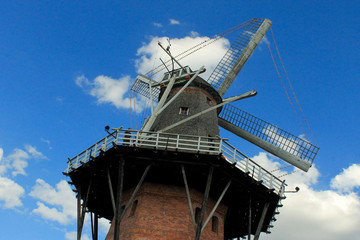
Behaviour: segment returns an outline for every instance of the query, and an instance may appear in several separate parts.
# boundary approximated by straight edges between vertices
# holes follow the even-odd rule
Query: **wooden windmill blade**
[[[227,130],[267,151],[302,170],[307,172],[311,165],[319,149],[318,147],[305,140],[295,136],[281,129],[274,125],[269,123],[246,112],[228,104],[224,106],[218,118],[219,127],[220,126]]]
[[[158,99],[160,92],[160,88],[157,82],[150,78],[144,75],[140,74],[141,75],[138,75],[134,83],[131,88],[131,91],[133,91],[149,99],[151,99],[151,97],[154,101],[158,101]],[[149,87],[152,86],[154,87]]]
[[[217,66],[209,77],[208,82],[219,92],[220,96],[223,96],[231,85],[242,68],[270,27],[272,23],[269,19],[260,19],[254,18],[245,26],[237,38],[232,44]]]

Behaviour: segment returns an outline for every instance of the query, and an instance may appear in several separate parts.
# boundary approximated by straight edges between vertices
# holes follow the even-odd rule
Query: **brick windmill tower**
[[[86,212],[90,213],[93,239],[98,239],[97,228],[99,218],[105,218],[113,222],[105,240],[132,239],[172,239],[210,239],[259,238],[261,232],[269,232],[284,197],[285,183],[235,148],[225,139],[219,137],[219,126],[262,148],[304,171],[309,169],[318,150],[315,146],[233,106],[228,103],[256,95],[255,90],[228,99],[223,97],[241,69],[271,25],[271,20],[253,19],[196,46],[198,49],[232,32],[241,30],[239,35],[208,79],[205,80],[198,75],[205,71],[205,67],[193,72],[189,66],[182,66],[178,61],[182,56],[173,57],[170,52],[159,44],[170,57],[170,63],[176,63],[179,68],[166,71],[160,81],[152,80],[151,74],[138,76],[131,90],[148,98],[151,102],[158,101],[156,108],[151,107],[151,114],[140,130],[113,129],[106,137],[68,161],[68,167],[64,174],[70,177],[77,193],[78,213],[78,239],[80,240]]]

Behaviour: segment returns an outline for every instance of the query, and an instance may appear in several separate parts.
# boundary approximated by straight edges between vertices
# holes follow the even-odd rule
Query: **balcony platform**
[[[214,199],[218,199],[229,180],[233,181],[221,202],[229,207],[225,222],[225,239],[246,236],[249,231],[249,219],[251,219],[251,233],[255,234],[263,212],[264,206],[268,204],[268,208],[261,231],[266,233],[276,211],[278,213],[278,205],[284,193],[285,183],[280,180],[230,145],[225,139],[184,135],[134,131],[128,132],[121,130],[117,130],[104,138],[78,155],[68,161],[68,167],[64,174],[69,176],[77,191],[81,192],[80,196],[85,196],[87,187],[91,181],[92,186],[87,205],[87,210],[110,220],[114,217],[110,196],[108,181],[108,171],[111,178],[112,185],[116,187],[120,157],[125,161],[123,190],[126,191],[135,187],[147,166],[151,163],[151,168],[146,178],[146,182],[184,187],[184,182],[181,170],[182,165],[185,169],[189,187],[200,192],[204,192],[209,166],[214,166],[214,171],[209,196]],[[251,207],[251,217],[249,218],[250,205]]]

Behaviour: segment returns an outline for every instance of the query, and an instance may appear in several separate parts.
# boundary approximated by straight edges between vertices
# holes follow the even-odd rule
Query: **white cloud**
[[[96,98],[98,103],[109,103],[113,105],[117,108],[126,108],[124,109],[130,108],[130,98],[125,96],[129,92],[130,82],[130,76],[126,76],[118,79],[113,79],[113,78],[102,75],[97,76],[93,81],[90,81],[83,75],[76,77],[75,82],[76,84],[87,92],[87,93]]]
[[[98,224],[99,222],[99,228],[103,233],[107,234],[110,228],[110,221],[104,218],[100,218]]]
[[[257,155],[251,158],[254,161],[261,166],[269,171],[272,171],[281,168],[281,164],[278,162],[273,160],[275,159],[269,154],[265,152],[260,152],[259,155]]]
[[[76,85],[82,88],[86,88],[92,85],[92,83],[83,75],[79,76],[75,79],[75,81]]]
[[[77,232],[75,231],[71,231],[73,232],[69,232],[65,233],[65,239],[68,240],[77,240]],[[90,238],[86,235],[82,234],[82,235],[81,239],[84,240],[90,240]]]
[[[179,61],[184,66],[189,65],[194,71],[204,65],[206,69],[205,73],[200,75],[206,80],[228,49],[230,44],[228,40],[223,38],[216,41],[210,45],[194,53]],[[138,73],[145,74],[160,63],[159,58],[165,61],[169,60],[169,56],[158,46],[158,42],[162,43],[165,48],[168,44],[167,37],[153,37],[150,42],[143,45],[137,52],[138,59],[136,61],[136,69]],[[210,38],[193,35],[193,37],[187,36],[183,38],[175,38],[170,40],[171,44],[170,50],[173,56],[175,56],[204,41]],[[163,74],[159,73],[155,78],[161,78]],[[180,66],[175,65],[175,69]]]
[[[14,177],[18,175],[26,175],[25,169],[27,168],[28,164],[28,160],[32,158],[37,159],[46,159],[46,156],[45,156],[40,152],[36,150],[36,147],[29,145],[25,145],[25,151],[21,149],[14,149],[12,153],[9,155],[5,157],[1,156],[0,167],[0,175],[5,175],[9,169],[13,171],[11,173],[13,177]],[[2,150],[2,154],[3,154],[3,150],[1,149]]]
[[[180,23],[180,21],[173,19],[169,19],[171,25],[179,25]]]
[[[52,149],[51,143],[50,140],[44,139],[45,138],[40,138],[41,141],[47,144],[50,150]]]
[[[98,103],[109,103],[118,108],[130,108],[130,98],[128,97],[131,80],[129,75],[118,79],[114,79],[103,75],[98,76],[92,81],[91,81],[83,75],[76,77],[75,81],[76,85],[82,88],[88,94],[96,98]],[[227,39],[219,39],[209,46],[210,47],[203,48],[195,54],[192,54],[185,59],[180,61],[184,66],[188,65],[194,70],[198,70],[203,64],[207,71],[201,76],[206,80],[226,52],[230,44]],[[168,55],[158,46],[158,42],[167,42],[167,37],[153,37],[148,43],[144,43],[144,45],[137,50],[137,54],[138,58],[135,61],[135,68],[138,73],[145,74],[159,64],[160,64],[159,58],[161,57],[165,61],[169,59]],[[210,38],[206,37],[200,37],[197,32],[191,32],[191,37],[177,38],[171,40],[171,51],[174,56]],[[144,98],[138,97],[135,102],[137,111],[140,112],[144,109],[147,101]],[[154,77],[162,78],[162,73],[160,73]]]
[[[4,149],[0,148],[0,176],[4,174],[5,174],[5,173],[7,169],[7,164],[4,162],[3,157],[3,150]]]
[[[14,177],[18,175],[26,175],[25,169],[28,165],[28,159],[33,158],[46,158],[43,154],[37,151],[36,148],[30,145],[24,145],[28,152],[21,149],[14,149],[12,153],[5,157],[3,155],[4,153],[2,148],[0,148],[0,202],[3,202],[2,206],[6,208],[14,208],[19,207],[23,205],[21,198],[23,198],[25,193],[24,188],[17,183],[11,179],[5,176],[9,170],[11,172],[11,176]]]
[[[64,214],[57,209],[55,208],[51,208],[47,206],[41,202],[37,202],[37,208],[32,211],[34,213],[41,215],[41,217],[48,220],[55,221],[59,223],[64,225],[68,224],[70,220],[69,220],[68,216]]]
[[[48,157],[46,157],[40,152],[36,150],[36,147],[29,145],[25,145],[25,148],[27,152],[31,154],[31,156],[35,158],[36,159],[45,159]]]
[[[352,191],[356,188],[360,187],[360,164],[354,164],[349,167],[350,168],[345,169],[331,181],[331,187],[339,191],[348,193]]]
[[[293,240],[314,239],[321,240],[356,239],[360,239],[360,231],[358,227],[360,223],[360,198],[354,193],[342,195],[330,190],[324,191],[316,191],[305,185],[301,185],[299,194],[288,194],[288,198],[283,203],[284,207],[280,209],[280,215],[277,217],[278,221],[274,223],[275,228],[272,230],[272,234],[264,238],[270,240],[288,240],[289,238]]]
[[[48,144],[48,145],[52,144],[49,142],[51,141],[43,138],[40,138],[41,141]]]
[[[274,227],[270,235],[263,235],[261,239],[270,240],[300,240],[307,239],[328,240],[349,239],[360,240],[360,230],[358,227],[360,224],[360,197],[353,192],[344,194],[331,190],[317,190],[313,189],[320,175],[314,164],[308,173],[302,172],[297,172],[285,176],[288,190],[293,190],[295,186],[299,186],[301,190],[297,193],[288,193],[287,198],[282,202],[284,207],[280,209],[280,214],[277,221],[273,223]],[[281,166],[269,156],[271,155],[264,153],[260,153],[259,155],[252,158],[258,163],[269,170],[273,170]],[[288,173],[280,170],[275,175],[284,175]],[[332,182],[340,176],[345,175],[346,169],[344,172],[335,177]],[[349,172],[353,172],[351,166]]]
[[[77,232],[75,231],[71,231],[73,232],[69,232],[65,233],[65,239],[68,240],[76,240],[77,238]]]
[[[199,33],[195,31],[191,31],[190,34],[190,36],[193,38],[198,37],[201,35]]]
[[[3,155],[3,150],[4,149],[0,148],[0,162],[1,162]]]
[[[12,180],[8,178],[4,177],[0,177],[0,201],[4,202],[3,207],[8,208],[13,208],[22,206],[23,204],[21,200],[24,196],[25,191],[24,188]]]
[[[118,79],[113,79],[113,78],[101,75],[91,81],[83,75],[76,77],[75,81],[76,85],[82,88],[88,94],[96,98],[98,103],[109,103],[118,108],[130,108],[130,98],[126,96],[129,92],[131,80],[129,75]],[[211,47],[204,48],[196,54],[192,54],[183,61],[181,61],[183,65],[188,65],[193,69],[197,71],[203,64],[207,70],[207,72],[201,76],[206,79],[216,66],[226,52],[229,46],[229,41],[226,39],[220,39],[212,44]],[[161,57],[165,62],[168,58],[167,54],[158,46],[158,41],[167,42],[166,37],[153,37],[150,42],[143,45],[137,52],[138,59],[135,61],[136,65],[135,66],[138,73],[144,74],[148,71],[154,68],[154,66],[160,63],[159,58]],[[171,51],[173,55],[176,55],[194,46],[194,45],[209,39],[208,37],[194,36],[198,34],[194,32],[192,37],[185,37],[180,39],[176,38],[171,40]],[[144,98],[138,97],[135,102],[137,111],[140,112],[144,109],[147,101]],[[162,77],[161,73],[156,76]]]
[[[43,218],[48,220],[55,221],[63,225],[67,225],[72,221],[76,219],[76,202],[75,193],[71,189],[68,183],[64,180],[60,181],[55,188],[50,185],[41,179],[36,179],[36,185],[34,186],[29,194],[30,196],[39,200],[41,200],[37,202],[37,208],[32,211],[34,213],[39,215]]]
[[[129,108],[130,104],[130,98],[124,98],[124,94],[128,91],[130,84],[130,77],[128,76],[118,79],[113,79],[109,77],[104,76],[100,75],[94,79],[94,87],[91,91],[91,95],[97,98],[99,103],[111,103],[118,108]]]
[[[155,22],[152,24],[156,27],[157,27],[161,28],[162,26],[162,24],[160,23]]]
[[[259,43],[257,47],[257,49],[261,51],[265,48],[267,49],[270,44],[269,40],[268,40],[266,35],[264,35],[264,36]]]
[[[15,176],[19,175],[18,174],[22,175],[26,175],[25,169],[28,165],[27,159],[31,158],[30,157],[28,153],[20,149],[14,149],[14,152],[10,155],[7,158],[11,166],[8,167],[13,169],[12,175]]]

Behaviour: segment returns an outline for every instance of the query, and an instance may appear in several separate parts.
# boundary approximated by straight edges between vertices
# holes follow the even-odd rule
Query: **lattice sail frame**
[[[224,80],[235,64],[237,60],[243,52],[246,47],[256,32],[264,21],[263,19],[254,18],[246,23],[243,27],[242,31],[239,35],[233,42],[228,50],[210,76],[207,81],[217,90],[221,84]]]
[[[152,94],[153,101],[157,102],[160,92],[160,87],[152,87],[150,92],[150,89],[149,84],[143,81],[142,81],[138,78],[137,78],[132,87],[131,90],[149,99],[152,97],[150,97]]]
[[[229,104],[228,104],[223,107],[222,111],[218,117],[222,119],[260,138],[265,141],[275,145],[283,150],[304,160],[312,163],[319,149],[318,147],[303,139],[295,136],[291,134],[286,131],[281,129],[274,125],[267,122],[248,113]]]

